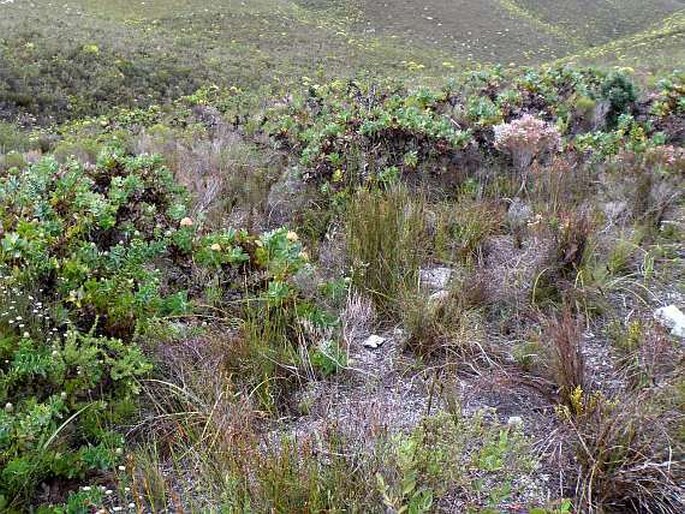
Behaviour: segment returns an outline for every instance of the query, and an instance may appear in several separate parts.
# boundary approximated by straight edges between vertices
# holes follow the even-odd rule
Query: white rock
[[[515,427],[520,427],[523,425],[523,421],[522,417],[518,416],[510,416],[507,422],[508,426]]]
[[[372,349],[376,349],[383,345],[387,340],[386,338],[376,335],[371,335],[361,344],[365,347]]]
[[[671,333],[676,336],[683,338],[685,338],[685,314],[679,308],[674,305],[670,305],[665,307],[660,308],[655,311],[655,318],[659,321],[666,327],[671,329]]]
[[[441,290],[446,289],[453,274],[453,270],[446,267],[436,267],[438,268],[424,269],[420,270],[420,280],[422,286],[430,290]]]

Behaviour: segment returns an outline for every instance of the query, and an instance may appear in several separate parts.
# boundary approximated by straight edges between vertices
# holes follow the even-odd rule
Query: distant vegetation
[[[682,334],[655,318],[655,309],[671,304],[685,309],[685,73],[672,69],[683,54],[682,2],[557,2],[537,1],[430,2],[421,8],[401,2],[219,2],[156,0],[139,3],[78,0],[61,6],[17,1],[0,4],[0,381],[0,511],[54,513],[122,512],[607,513],[681,513],[685,507],[685,357]]]
[[[408,78],[422,83],[485,64],[512,66],[538,64],[558,59],[586,64],[612,64],[654,71],[672,69],[684,60],[685,15],[681,1],[655,0],[648,2],[575,2],[527,1],[429,2],[419,9],[405,2],[277,2],[273,0],[216,2],[173,0],[153,0],[142,3],[77,0],[56,8],[46,1],[17,1],[0,5],[0,119],[11,120],[21,114],[23,123],[60,121],[106,111],[113,106],[149,105],[189,94],[206,83],[243,87],[285,85],[320,73],[330,79],[365,72],[380,77]]]

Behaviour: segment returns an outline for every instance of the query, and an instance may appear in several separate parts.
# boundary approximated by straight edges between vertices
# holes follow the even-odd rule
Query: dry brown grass
[[[571,309],[567,307],[558,315],[553,315],[544,321],[541,342],[545,359],[543,365],[558,389],[560,401],[574,411],[579,407],[575,399],[578,391],[587,392],[588,380],[585,359],[582,349],[583,331],[582,321],[573,314]]]
[[[685,491],[685,462],[683,458],[683,443],[673,439],[674,430],[685,421],[683,414],[664,405],[655,390],[645,390],[636,394],[622,395],[610,401],[600,396],[587,399],[583,411],[570,420],[574,450],[579,467],[579,476],[576,490],[577,508],[589,513],[643,512],[647,513],[674,514],[681,513]]]
[[[256,231],[265,225],[269,192],[278,177],[279,156],[262,148],[258,150],[253,142],[248,142],[218,117],[212,130],[198,128],[195,132],[177,134],[166,128],[144,132],[137,138],[136,153],[157,153],[163,156],[181,186],[186,188],[193,201],[192,217],[203,216],[212,224],[216,225],[226,221]]]

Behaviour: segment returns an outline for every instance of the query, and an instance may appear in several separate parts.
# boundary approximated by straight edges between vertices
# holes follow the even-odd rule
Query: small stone
[[[387,339],[383,337],[376,335],[370,335],[363,343],[364,347],[372,349],[377,349],[385,343]]]
[[[217,243],[215,243],[210,246],[211,251],[220,252],[222,251],[222,246]]]
[[[437,267],[439,268],[424,269],[420,270],[420,277],[421,285],[429,290],[433,291],[446,289],[453,274],[453,270],[445,267]]]
[[[511,427],[519,427],[523,426],[523,421],[522,417],[518,416],[510,416],[507,422],[507,425]]]
[[[180,224],[181,227],[190,227],[194,225],[194,221],[189,217],[183,217],[185,218],[181,219]]]
[[[685,314],[679,308],[674,305],[670,305],[665,307],[660,308],[655,311],[655,318],[663,325],[671,330],[671,334],[678,337],[685,338]]]

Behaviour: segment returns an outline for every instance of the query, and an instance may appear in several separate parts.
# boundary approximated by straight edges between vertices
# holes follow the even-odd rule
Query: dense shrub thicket
[[[485,162],[502,163],[495,127],[531,116],[547,124],[529,124],[530,140],[538,140],[551,124],[563,139],[564,145],[552,144],[550,148],[572,152],[599,151],[603,157],[616,154],[623,145],[656,144],[682,141],[682,132],[664,129],[682,124],[683,104],[678,92],[682,93],[683,75],[676,74],[660,83],[658,90],[647,103],[638,103],[636,85],[624,71],[605,72],[591,69],[549,68],[511,76],[498,69],[473,73],[438,90],[424,88],[413,91],[392,83],[381,86],[354,81],[343,81],[311,85],[304,94],[293,94],[266,112],[263,128],[292,154],[298,156],[304,178],[336,187],[365,183],[383,183],[399,178],[411,182],[427,177],[432,181],[441,176],[453,180],[466,170],[476,170]],[[536,152],[535,156],[545,160],[551,152]],[[532,163],[532,155],[525,167]]]

